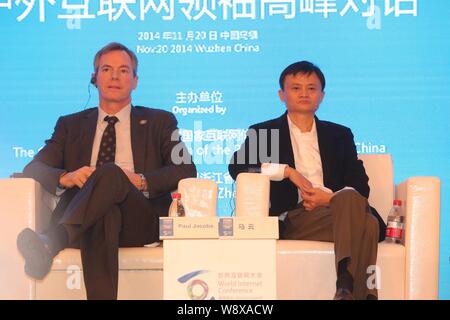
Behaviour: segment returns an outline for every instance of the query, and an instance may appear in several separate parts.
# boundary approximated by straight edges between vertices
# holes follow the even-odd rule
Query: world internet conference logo
[[[186,289],[189,299],[194,300],[205,300],[208,296],[209,291],[209,287],[207,283],[203,280],[195,277],[208,272],[208,270],[197,270],[186,274],[178,278],[177,281],[182,284],[187,283]],[[215,300],[215,298],[211,296],[210,300]]]

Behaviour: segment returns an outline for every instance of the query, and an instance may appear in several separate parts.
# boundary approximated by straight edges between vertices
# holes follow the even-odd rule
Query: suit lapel
[[[148,121],[142,113],[140,109],[136,109],[135,107],[131,107],[131,139],[133,158],[135,172],[140,173],[144,172],[145,168],[145,156],[147,141],[147,132],[149,124]]]
[[[279,118],[280,122],[280,159],[279,163],[288,164],[290,167],[295,168],[295,164],[292,146],[289,128],[287,116],[287,111],[285,114]]]
[[[98,108],[95,108],[90,112],[86,114],[83,123],[81,124],[82,128],[81,127],[83,138],[82,136],[80,150],[82,150],[83,152],[79,152],[82,156],[81,161],[81,166],[90,166],[90,164],[92,153],[93,143],[95,135],[98,117]],[[88,152],[84,152],[83,150],[88,150]]]
[[[318,142],[322,165],[323,175],[323,181],[325,186],[329,185],[330,180],[332,171],[333,147],[333,137],[327,129],[326,125],[315,116],[317,134],[318,136]]]

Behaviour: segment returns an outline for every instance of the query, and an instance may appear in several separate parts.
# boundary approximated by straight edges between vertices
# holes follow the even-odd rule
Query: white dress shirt
[[[323,181],[323,171],[316,127],[315,118],[310,132],[302,132],[291,120],[287,115],[290,135],[295,164],[295,169],[301,173],[304,177],[310,181],[315,188],[320,188],[327,192],[332,193],[330,189],[325,187]],[[284,179],[284,172],[287,165],[283,164],[263,163],[261,167],[261,173],[269,176],[270,179],[274,181],[280,181]],[[302,201],[300,189],[298,193],[299,201],[300,203]]]
[[[93,144],[90,166],[95,167],[97,162],[98,154],[103,133],[108,124],[104,119],[107,116],[116,116],[119,120],[115,125],[116,141],[115,164],[124,169],[134,172],[134,166],[132,149],[131,144],[131,106],[130,104],[114,115],[109,115],[99,107],[98,110],[98,117],[95,136]]]

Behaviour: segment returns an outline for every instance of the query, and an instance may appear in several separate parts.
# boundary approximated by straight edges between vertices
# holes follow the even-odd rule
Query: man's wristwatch
[[[139,190],[141,191],[145,191],[146,182],[146,178],[145,178],[144,174],[140,173],[139,175],[141,179],[140,187]]]

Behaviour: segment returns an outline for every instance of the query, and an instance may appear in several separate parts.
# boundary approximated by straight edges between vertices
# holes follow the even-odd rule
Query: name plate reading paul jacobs
[[[216,239],[220,236],[218,230],[219,218],[217,217],[160,217],[159,227],[160,229],[160,240],[169,239]]]

